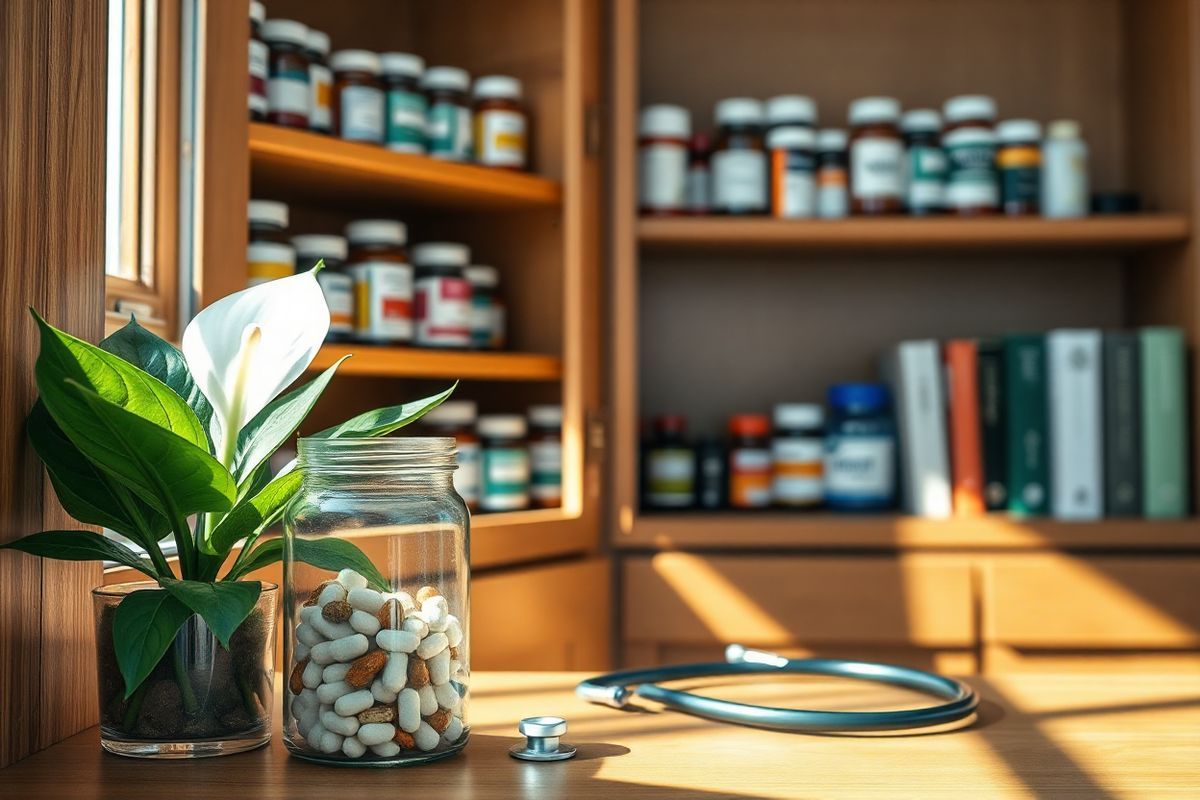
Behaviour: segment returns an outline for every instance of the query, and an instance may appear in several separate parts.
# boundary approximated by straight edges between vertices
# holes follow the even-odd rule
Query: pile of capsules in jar
[[[248,101],[250,119],[337,136],[345,140],[383,145],[394,151],[514,170],[528,170],[527,134],[528,118],[522,103],[522,83],[515,77],[491,74],[472,80],[467,70],[451,66],[426,66],[422,57],[408,53],[345,49],[331,52],[330,36],[292,19],[267,19],[264,4],[253,0],[250,4],[250,90]]]
[[[302,756],[307,752],[320,759],[387,760],[406,754],[418,756],[451,749],[464,742],[469,731],[463,719],[468,680],[467,669],[458,649],[465,635],[461,624],[435,586],[423,586],[414,596],[402,591],[386,594],[370,589],[366,578],[348,568],[314,589],[300,610],[288,684],[290,717],[295,723],[295,735],[288,734],[288,744]]]
[[[831,219],[853,215],[928,214],[970,215],[999,213],[1064,218],[1096,213],[1124,213],[1139,210],[1138,195],[1128,192],[1105,192],[1089,197],[1088,149],[1075,120],[1056,120],[1045,127],[1031,119],[997,120],[997,103],[986,95],[961,95],[946,101],[941,112],[926,108],[903,111],[898,100],[888,97],[862,97],[849,104],[849,129],[819,128],[816,102],[804,95],[783,95],[764,102],[748,97],[725,98],[715,105],[716,137],[694,132],[689,110],[664,103],[643,108],[639,120],[639,209],[645,215],[719,214]]]
[[[322,261],[325,267],[316,276],[330,312],[329,341],[350,341],[447,349],[502,350],[506,344],[506,309],[500,294],[499,270],[492,266],[472,262],[471,251],[464,243],[426,242],[411,247],[411,264],[406,225],[396,220],[374,219],[353,221],[340,234],[304,234],[287,237],[289,209],[283,202],[257,199],[249,201],[248,286],[309,270]]]

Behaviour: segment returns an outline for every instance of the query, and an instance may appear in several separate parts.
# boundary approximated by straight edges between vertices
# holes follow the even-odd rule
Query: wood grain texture
[[[16,1],[0,5],[0,80],[9,90],[0,94],[5,124],[0,127],[0,314],[4,322],[0,340],[5,368],[0,373],[0,434],[5,478],[0,484],[0,539],[9,540],[42,529],[77,527],[57,505],[39,462],[25,439],[23,421],[35,395],[32,370],[38,341],[27,307],[37,307],[52,323],[93,342],[102,332],[103,280],[104,141],[107,3],[97,0]],[[99,565],[37,560],[12,551],[0,555],[0,767],[96,722],[95,676],[90,589],[100,581]]]
[[[1098,682],[1090,675],[1015,675],[1002,678],[966,678],[982,695],[982,708],[972,727],[936,735],[851,737],[795,735],[719,724],[653,708],[627,713],[585,703],[572,694],[583,673],[480,673],[473,675],[470,709],[471,740],[462,756],[401,772],[328,768],[289,758],[277,735],[264,750],[221,760],[146,764],[101,754],[95,730],[88,731],[4,773],[0,797],[155,800],[185,787],[189,797],[217,800],[232,797],[290,800],[301,797],[423,797],[606,800],[616,797],[647,800],[747,797],[893,798],[898,797],[1020,799],[1033,797],[1150,800],[1191,797],[1200,778],[1200,710],[1197,675],[1115,675]],[[752,681],[691,681],[682,685],[717,696],[745,702],[845,710],[909,707],[927,700],[903,690],[867,684],[813,679],[765,681],[760,677]],[[570,722],[565,740],[579,747],[576,759],[556,764],[532,764],[511,759],[506,750],[519,741],[515,722],[534,713],[562,715]]]
[[[353,355],[337,370],[340,376],[371,376],[401,378],[441,378],[463,380],[509,380],[518,381],[559,380],[563,373],[562,360],[556,356],[529,353],[503,352],[473,352],[363,345],[359,344],[343,345],[324,345],[308,368],[312,371],[323,371],[345,355]]]

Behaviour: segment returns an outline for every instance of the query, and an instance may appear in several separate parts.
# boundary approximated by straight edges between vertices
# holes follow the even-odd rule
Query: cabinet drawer
[[[933,554],[894,557],[710,556],[685,553],[664,553],[649,557],[632,557],[624,560],[622,626],[624,640],[683,644],[740,643],[759,646],[801,646],[813,644],[913,645],[923,647],[970,647],[974,640],[970,572],[967,559]]]
[[[983,565],[983,603],[984,637],[987,642],[1030,648],[1194,648],[1200,646],[1200,557],[1169,557],[1101,556],[1091,557],[1034,554],[994,557]]]

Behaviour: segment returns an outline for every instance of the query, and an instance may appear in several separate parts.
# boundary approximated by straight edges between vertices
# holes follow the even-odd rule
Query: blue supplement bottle
[[[825,499],[829,509],[849,511],[874,511],[894,508],[897,494],[896,465],[896,434],[891,412],[890,394],[887,385],[870,383],[847,383],[830,386],[827,398],[830,410],[824,449]]]

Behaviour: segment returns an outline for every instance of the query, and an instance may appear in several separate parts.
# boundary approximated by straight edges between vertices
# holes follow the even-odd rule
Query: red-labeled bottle
[[[771,502],[771,462],[770,437],[771,427],[769,417],[763,414],[740,414],[730,417],[728,429],[730,437],[729,460],[730,489],[729,494],[730,507],[744,509],[767,508]]]

